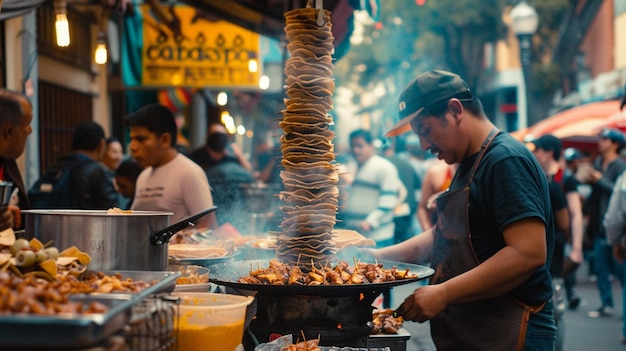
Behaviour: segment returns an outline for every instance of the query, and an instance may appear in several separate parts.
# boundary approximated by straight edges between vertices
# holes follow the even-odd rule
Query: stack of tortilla
[[[331,32],[330,11],[323,11],[323,25],[318,25],[317,11],[313,8],[302,8],[285,12],[286,24],[285,31],[288,42],[287,48],[290,54],[284,70],[286,77],[286,106],[280,126],[284,133],[281,139],[282,159],[283,170],[280,175],[286,190],[282,191],[279,196],[287,205],[281,207],[283,218],[281,225],[282,231],[277,240],[277,257],[285,263],[298,264],[305,266],[325,264],[334,256],[334,245],[332,232],[335,225],[339,194],[338,187],[338,173],[333,162],[335,158],[333,144],[334,132],[329,129],[334,122],[328,112],[332,109],[332,95],[335,89],[332,71],[333,36]]]

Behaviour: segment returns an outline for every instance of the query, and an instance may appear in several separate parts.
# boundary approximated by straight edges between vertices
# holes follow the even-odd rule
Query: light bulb
[[[106,43],[106,38],[103,32],[100,32],[98,36],[95,53],[95,63],[101,65],[106,64],[108,57],[108,55]]]
[[[69,46],[70,42],[70,38],[69,25],[67,17],[65,13],[57,13],[55,23],[56,39],[58,47],[65,47]]]
[[[228,100],[228,96],[227,93],[223,92],[219,92],[217,96],[217,102],[219,106],[224,106],[226,105]]]
[[[67,4],[65,0],[54,0],[55,16],[55,29],[57,45],[60,47],[66,47],[70,45],[70,40],[69,23],[67,17]]]
[[[258,71],[258,64],[256,59],[250,59],[248,62],[248,68],[249,72],[254,73]]]
[[[266,75],[264,75],[260,77],[259,82],[259,88],[263,90],[267,90],[269,88],[270,84],[270,78]]]

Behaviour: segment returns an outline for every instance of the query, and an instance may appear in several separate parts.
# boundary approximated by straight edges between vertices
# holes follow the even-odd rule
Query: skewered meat
[[[271,260],[268,268],[259,268],[249,271],[250,276],[245,276],[238,279],[238,283],[249,284],[267,284],[282,285],[286,284],[309,285],[330,285],[357,284],[378,283],[403,279],[408,279],[417,278],[416,274],[410,273],[408,269],[400,271],[394,266],[389,269],[384,269],[383,265],[379,263],[374,264],[356,263],[355,267],[349,266],[347,262],[341,261],[334,267],[326,267],[318,268],[313,265],[308,273],[304,274],[298,265],[292,266],[288,264],[282,263],[277,260]]]

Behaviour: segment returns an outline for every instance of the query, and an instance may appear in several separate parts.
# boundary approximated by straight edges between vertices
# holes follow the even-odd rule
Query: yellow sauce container
[[[242,343],[246,307],[253,301],[254,297],[225,294],[190,292],[175,292],[171,295],[181,298],[177,325],[178,349],[187,351],[200,350],[215,350],[232,351]]]

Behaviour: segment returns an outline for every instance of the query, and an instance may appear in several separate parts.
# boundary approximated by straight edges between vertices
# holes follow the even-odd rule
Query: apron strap
[[[475,175],[478,167],[484,155],[486,150],[489,146],[495,137],[499,134],[500,130],[495,127],[491,129],[491,130],[487,137],[484,141],[481,147],[481,149],[473,165],[473,169],[468,180],[468,187],[472,182]]]
[[[516,349],[518,351],[523,351],[524,347],[530,316],[532,314],[536,314],[544,308],[548,301],[546,301],[539,305],[531,306],[519,303],[524,307],[524,309],[520,323],[520,327],[517,346]]]

